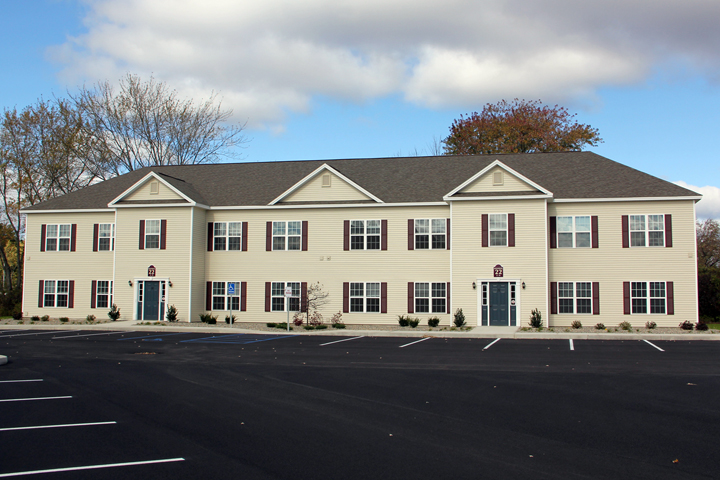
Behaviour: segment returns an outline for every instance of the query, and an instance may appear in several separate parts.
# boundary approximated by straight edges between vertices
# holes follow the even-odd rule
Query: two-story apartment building
[[[308,286],[320,281],[330,300],[321,312],[327,318],[340,310],[347,324],[395,324],[398,315],[409,313],[424,320],[434,315],[449,326],[453,312],[462,307],[469,325],[527,325],[531,310],[538,308],[550,326],[564,326],[577,319],[587,325],[615,325],[624,320],[639,326],[652,319],[660,326],[675,326],[683,320],[697,321],[695,214],[696,193],[589,152],[363,159],[147,167],[23,210],[27,214],[23,314],[83,318],[90,313],[103,318],[114,302],[125,319],[162,320],[169,305],[177,307],[180,321],[197,321],[203,312],[224,317],[231,306],[239,322],[284,322],[287,310],[298,310]]]

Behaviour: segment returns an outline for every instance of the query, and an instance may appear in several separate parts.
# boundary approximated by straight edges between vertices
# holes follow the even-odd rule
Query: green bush
[[[342,313],[343,312],[339,311],[331,316],[331,324],[332,324],[334,328],[344,328],[344,326],[342,327],[336,327],[336,325],[343,325],[342,318]]]
[[[708,330],[709,327],[708,326],[705,322],[700,321],[696,323],[695,328],[696,330],[700,331],[704,331]]]
[[[45,315],[41,317],[41,321],[49,321],[50,318],[49,315]]]
[[[460,328],[464,326],[466,322],[464,312],[463,314],[462,308],[458,308],[455,313],[453,322],[456,327]]]
[[[571,323],[571,327],[574,329],[578,329],[582,328],[582,323],[578,320],[576,320]]]
[[[604,330],[606,328],[604,324],[602,323],[598,323],[595,325],[595,329],[600,330]]]
[[[272,322],[266,323],[266,325],[268,328],[274,328],[278,325],[276,323],[270,323]]]
[[[408,322],[410,327],[412,328],[416,328],[419,324],[420,320],[419,318],[408,318]]]
[[[40,317],[36,315],[34,316],[32,316],[31,319],[33,321],[40,321]]]
[[[15,320],[21,320],[22,318],[22,312],[20,309],[20,307],[15,308],[12,313],[12,318]]]
[[[333,323],[332,326],[333,328],[340,329],[344,329],[346,328],[345,324],[341,323]]]
[[[177,308],[173,305],[169,306],[168,305],[166,316],[167,321],[172,322],[176,322],[177,320],[178,312]]]
[[[212,317],[212,315],[208,313],[200,313],[199,316],[202,323],[209,323],[209,321]]]
[[[428,320],[428,326],[431,327],[438,327],[440,320],[437,316],[433,316],[435,317],[430,317]]]
[[[646,321],[645,327],[648,329],[655,329],[657,326],[656,322],[652,321],[648,321],[647,323]]]
[[[398,315],[398,322],[401,327],[405,327],[409,325],[409,317],[404,315]]]
[[[319,324],[321,325],[317,325],[314,327],[318,330],[327,329],[328,327],[328,326],[324,324]]]
[[[226,324],[230,324],[230,316],[226,315],[225,318],[225,320]],[[236,315],[232,315],[232,322],[233,324],[236,323],[237,319]]]
[[[113,304],[110,311],[108,313],[108,317],[113,321],[115,321],[119,319],[121,315],[120,312],[120,308],[118,308],[116,304]]]
[[[67,323],[69,320],[69,318],[67,317],[61,317],[60,316],[59,321],[63,323]]]
[[[622,330],[631,331],[632,329],[632,328],[631,324],[627,321],[624,321],[620,323],[619,326]],[[691,326],[692,328],[692,323]]]
[[[211,324],[213,325],[217,323],[217,316],[208,315],[207,324]]]
[[[529,323],[532,328],[536,328],[541,329],[543,326],[542,316],[541,312],[537,309],[535,309],[531,311],[530,321]]]
[[[302,327],[306,330],[314,330],[316,327],[312,325],[305,325]]]
[[[96,319],[96,317],[94,315],[90,314],[86,316],[86,321],[91,323],[95,321]]]

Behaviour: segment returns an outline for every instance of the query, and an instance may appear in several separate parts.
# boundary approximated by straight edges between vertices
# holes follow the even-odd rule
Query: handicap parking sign
[[[235,282],[232,282],[228,283],[228,295],[236,295],[236,284]]]

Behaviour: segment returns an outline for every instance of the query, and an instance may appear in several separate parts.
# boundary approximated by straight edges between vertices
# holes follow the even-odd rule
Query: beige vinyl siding
[[[92,314],[99,318],[106,318],[105,309],[91,309],[91,281],[96,280],[113,280],[113,251],[93,252],[93,227],[95,223],[115,223],[115,216],[113,210],[106,213],[69,213],[47,214],[28,214],[26,226],[26,246],[24,284],[24,308],[23,312],[25,316],[46,315],[53,317],[67,317],[73,319],[84,319],[87,315]],[[77,224],[76,243],[76,252],[62,251],[40,252],[41,224]],[[56,307],[38,307],[39,280],[74,280],[74,308]]]
[[[192,273],[188,272],[190,282],[192,282],[192,298],[190,302],[192,306],[191,310],[187,315],[183,316],[183,321],[191,321],[195,322],[199,321],[199,314],[205,312],[205,305],[204,301],[205,295],[205,271],[207,231],[206,210],[199,208],[194,208],[192,240]],[[181,308],[177,304],[176,307]],[[185,305],[184,309],[188,309]]]
[[[122,200],[134,201],[141,200],[178,200],[182,202],[186,202],[186,200],[164,184],[153,178],[146,181],[143,185],[126,197]],[[157,194],[151,194],[151,183],[157,182],[159,187]]]
[[[527,324],[531,310],[537,308],[546,316],[546,285],[545,200],[541,199],[523,200],[463,201],[453,202],[452,209],[453,234],[452,239],[453,270],[452,274],[453,296],[453,313],[458,308],[462,308],[469,326],[480,325],[480,318],[478,310],[478,297],[481,291],[479,283],[474,291],[472,284],[481,280],[498,281],[518,280],[516,293],[519,304],[517,320],[519,326]],[[500,213],[515,213],[515,247],[482,247],[482,214],[497,214]],[[493,277],[493,267],[498,264],[504,267],[504,275],[502,279]],[[524,291],[519,284],[523,282],[527,283]]]
[[[287,197],[282,199],[282,202],[323,201],[348,201],[369,200],[370,198],[355,187],[349,184],[344,180],[329,171],[322,171]],[[331,175],[331,187],[322,187],[322,177],[325,175]]]
[[[466,187],[462,189],[461,193],[474,192],[502,192],[525,191],[535,191],[537,189],[501,168],[497,167],[487,172]],[[502,185],[494,185],[493,178],[495,172],[501,172],[504,180]]]
[[[449,282],[449,264],[450,252],[446,250],[407,250],[408,218],[449,218],[449,208],[445,206],[433,207],[383,207],[300,209],[286,209],[230,212],[226,211],[208,211],[207,221],[248,221],[248,252],[206,252],[206,281],[248,281],[247,311],[240,314],[239,321],[268,322],[280,322],[286,319],[285,312],[265,312],[265,282],[320,282],[330,295],[328,304],[320,310],[326,321],[343,307],[343,282],[388,282],[388,313],[345,313],[342,320],[349,324],[396,324],[398,314],[407,314],[407,283],[411,281]],[[388,251],[343,251],[343,220],[375,219],[388,221]],[[266,221],[293,221],[308,221],[308,251],[266,251]],[[444,325],[449,325],[449,315],[439,315]],[[212,312],[223,319],[225,312]],[[423,325],[429,315],[416,315],[423,319]]]
[[[146,279],[149,265],[156,266],[156,280],[171,279],[173,286],[167,289],[167,305],[175,305],[179,312],[178,321],[187,321],[189,317],[187,310],[189,286],[189,260],[191,229],[191,207],[186,207],[159,208],[128,208],[118,209],[117,233],[116,246],[117,252],[116,279],[117,285],[115,293],[116,303],[122,307],[122,318],[127,319],[135,318],[136,308],[135,300],[137,293],[137,279]],[[166,250],[154,249],[139,250],[139,220],[167,220]],[[131,279],[133,286],[127,286]]]
[[[549,249],[550,281],[596,281],[600,283],[600,315],[559,314],[550,316],[550,325],[565,326],[578,319],[587,327],[603,322],[606,327],[614,327],[623,321],[629,321],[633,326],[640,327],[650,320],[655,321],[658,326],[674,327],[685,320],[697,322],[697,309],[695,258],[695,223],[692,200],[676,201],[609,202],[595,203],[555,203],[549,205],[549,216],[598,215],[599,249],[571,249],[567,248]],[[675,315],[623,315],[623,281],[673,281]],[[673,247],[640,247],[622,248],[622,215],[672,214],[672,233]]]

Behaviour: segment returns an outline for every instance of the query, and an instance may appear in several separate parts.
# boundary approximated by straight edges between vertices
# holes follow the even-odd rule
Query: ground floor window
[[[271,289],[271,311],[300,311],[300,302],[301,282],[272,282]],[[292,296],[288,298],[286,303],[285,292],[285,288],[289,286],[292,290]]]
[[[96,285],[95,300],[95,304],[96,308],[109,308],[111,304],[112,288],[112,281],[97,281]]]
[[[380,312],[380,282],[369,282],[365,283],[361,282],[350,282],[350,312]]]
[[[666,282],[631,282],[631,305],[633,314],[665,314],[667,298],[666,293]]]
[[[436,283],[423,283],[419,282],[415,284],[415,313],[446,313],[446,283],[442,282]]]
[[[557,282],[558,296],[558,313],[563,314],[592,314],[592,282]]]
[[[44,280],[44,296],[43,307],[68,307],[69,291],[69,280]]]
[[[212,310],[240,310],[240,282],[212,282]],[[230,285],[234,285],[234,293],[230,293]]]

